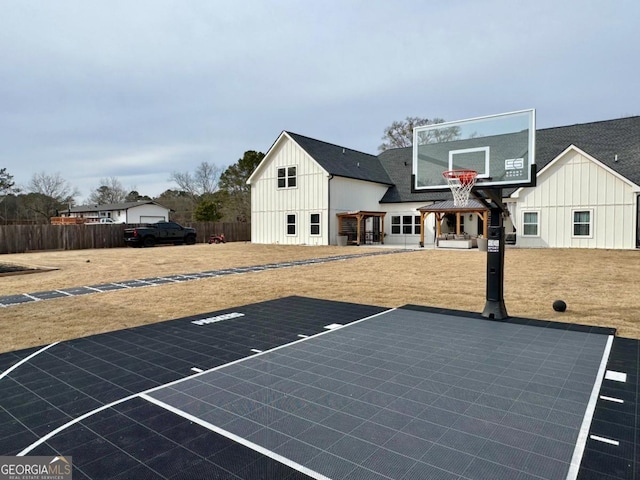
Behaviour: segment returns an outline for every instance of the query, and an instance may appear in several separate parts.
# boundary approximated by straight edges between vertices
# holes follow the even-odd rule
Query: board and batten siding
[[[539,173],[536,187],[522,189],[517,195],[518,200],[514,220],[517,230],[517,246],[525,247],[633,249],[636,242],[638,186],[631,183],[605,166],[594,158],[574,147],[571,147]],[[574,211],[590,211],[591,228],[589,236],[576,236],[573,231]],[[525,212],[537,212],[538,220],[538,235],[526,235],[523,226]]]
[[[329,181],[331,210],[330,211],[330,244],[337,244],[337,238],[339,227],[337,214],[352,211],[386,211],[380,207],[380,200],[388,189],[388,185],[381,184],[343,177],[334,177]]]
[[[251,232],[252,242],[265,244],[328,245],[328,237],[326,217],[328,213],[328,200],[327,173],[300,147],[288,137],[284,137],[271,150],[265,164],[260,166],[260,176],[252,181],[251,196],[252,213]],[[291,188],[278,188],[277,177],[278,168],[296,166],[296,186]],[[320,214],[320,235],[311,235],[310,214]],[[296,235],[287,235],[287,215],[296,214]]]

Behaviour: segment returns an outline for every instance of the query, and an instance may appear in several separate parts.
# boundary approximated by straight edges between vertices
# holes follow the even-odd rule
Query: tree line
[[[143,200],[152,200],[172,210],[172,219],[178,222],[199,221],[249,222],[251,214],[250,186],[245,183],[266,154],[250,149],[234,164],[223,170],[213,163],[203,162],[193,171],[171,172],[169,180],[176,184],[176,188],[167,190],[154,198],[139,193],[136,189],[128,191],[117,177],[102,178],[99,186],[91,192],[85,204],[96,205],[113,204]],[[17,187],[12,176],[5,168],[0,168],[0,224],[13,223],[49,223],[49,219],[76,204],[75,199],[80,192],[63,178],[60,173],[49,174],[45,172],[35,173],[24,188]],[[413,129],[418,126],[439,124],[445,121],[440,118],[407,117],[402,121],[395,121],[384,130],[383,143],[378,147],[379,151],[395,148],[411,147],[413,140]],[[419,138],[421,144],[459,139],[460,130],[457,126],[422,132]]]
[[[114,204],[146,200],[154,201],[172,210],[172,219],[177,222],[200,221],[249,222],[251,213],[250,202],[250,190],[246,182],[253,171],[264,157],[265,153],[249,150],[234,164],[224,169],[212,163],[203,162],[192,172],[187,171],[181,172],[175,171],[170,174],[169,180],[176,184],[176,188],[167,190],[156,197],[150,197],[135,190],[127,190],[117,177],[102,178],[98,187],[92,191],[83,204],[94,205]],[[58,173],[36,172],[24,187],[17,186],[12,175],[4,168],[0,168],[0,224],[19,223],[49,223],[51,217],[58,216],[69,208],[77,205],[76,200],[80,192]]]

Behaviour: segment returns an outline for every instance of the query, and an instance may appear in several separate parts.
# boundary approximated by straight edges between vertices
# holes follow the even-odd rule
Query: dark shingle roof
[[[430,191],[426,192],[416,193],[411,193],[412,157],[412,147],[403,147],[384,151],[378,157],[393,183],[393,186],[389,188],[379,203],[420,202],[426,202],[450,199],[452,194],[445,192],[434,192]]]
[[[621,175],[636,184],[640,185],[640,116],[625,118],[537,130],[536,137],[536,161],[539,171],[572,144],[579,148]]]
[[[536,161],[539,172],[572,144],[579,148],[635,184],[640,185],[640,116],[536,130]],[[379,158],[394,184],[382,198],[381,203],[389,203],[421,201],[435,201],[452,198],[447,192],[411,193],[412,146],[384,151],[380,154]],[[504,195],[510,195],[516,189],[504,189]]]
[[[285,132],[302,148],[323,168],[332,175],[379,183],[383,184],[392,185],[393,182],[383,167],[378,157],[358,151],[317,140],[290,132]]]
[[[139,201],[137,202],[128,202],[112,204],[90,205],[83,205],[72,207],[67,211],[72,213],[89,212],[109,211],[118,210],[124,210],[141,205],[152,204],[167,208],[153,201]]]
[[[640,116],[536,130],[536,160],[538,172],[570,146],[574,145],[637,185],[640,185]],[[333,175],[391,185],[379,203],[424,202],[447,200],[452,198],[450,193],[429,191],[418,193],[411,193],[412,155],[412,147],[399,148],[387,150],[376,156],[320,141],[289,132],[286,133],[294,140],[329,173]],[[514,192],[516,188],[504,189],[505,197]]]

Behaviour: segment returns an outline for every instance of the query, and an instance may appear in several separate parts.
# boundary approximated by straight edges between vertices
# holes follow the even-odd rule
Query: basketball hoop
[[[452,192],[454,199],[454,205],[457,207],[464,207],[468,205],[470,193],[474,185],[475,185],[478,173],[474,170],[459,169],[442,172],[443,177],[447,182]]]

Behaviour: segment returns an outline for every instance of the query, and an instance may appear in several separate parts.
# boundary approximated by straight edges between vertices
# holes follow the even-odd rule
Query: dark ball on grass
[[[557,300],[553,302],[553,309],[558,312],[562,312],[566,311],[567,306],[565,302],[562,300]]]

